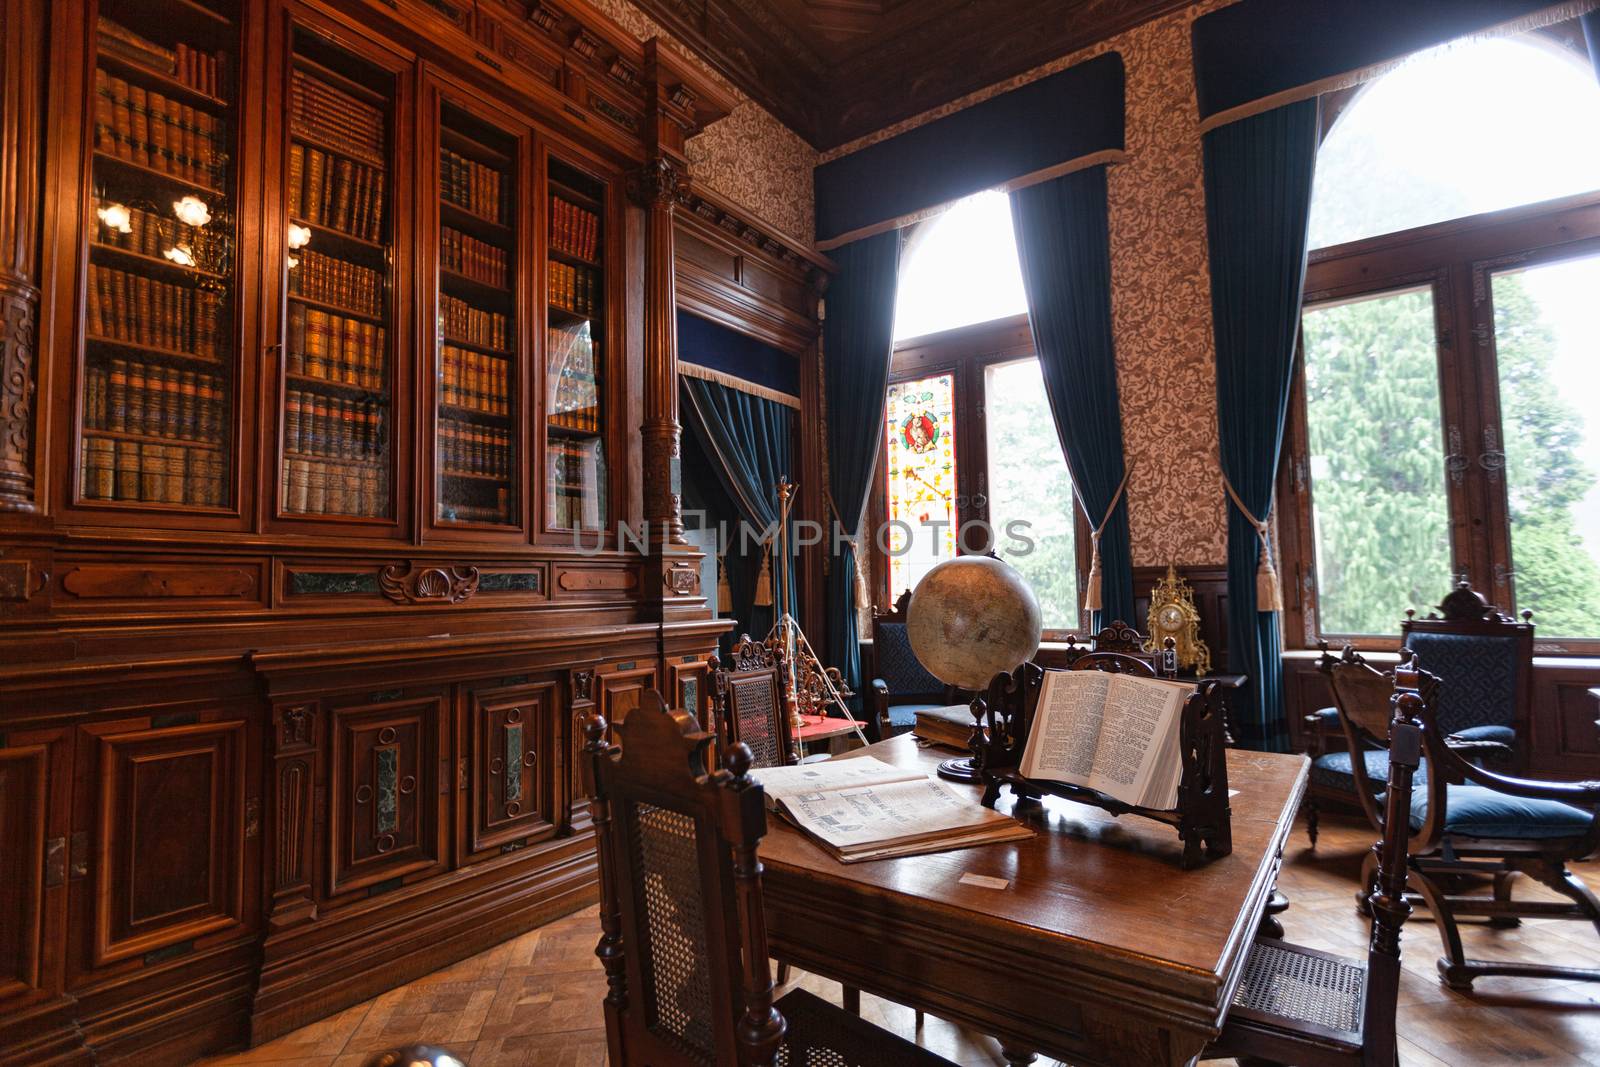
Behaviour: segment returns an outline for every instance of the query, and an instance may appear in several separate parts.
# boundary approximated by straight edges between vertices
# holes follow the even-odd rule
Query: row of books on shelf
[[[383,458],[386,446],[383,409],[373,402],[326,396],[308,391],[291,389],[286,392],[284,442],[285,451],[305,457],[329,458],[375,462]]]
[[[159,259],[170,249],[178,247],[187,248],[197,262],[217,263],[223,259],[228,238],[221,229],[193,227],[167,216],[138,207],[126,207],[128,219],[126,232],[99,219],[99,212],[111,203],[108,199],[96,199],[95,204],[97,223],[95,238],[96,244]]]
[[[493,287],[505,289],[508,285],[508,270],[509,258],[506,251],[448,227],[441,227],[440,262],[441,268]]]
[[[383,276],[378,272],[338,258],[307,250],[296,253],[298,264],[288,272],[290,294],[338,306],[358,314],[381,316],[383,312]]]
[[[447,149],[441,149],[441,195],[446,201],[479,217],[503,224],[508,220],[507,203],[504,195],[506,176],[496,170]]]
[[[388,482],[386,470],[375,465],[329,459],[290,456],[285,462],[283,494],[285,510],[298,514],[380,517],[387,512]]]
[[[446,405],[474,410],[488,415],[508,416],[511,409],[511,386],[509,361],[459,348],[447,344],[442,347],[440,375],[440,402]]]
[[[551,199],[551,243],[559,251],[585,259],[595,259],[599,230],[599,215],[554,195]]]
[[[226,385],[220,377],[210,374],[114,358],[108,366],[90,365],[86,372],[85,428],[202,443],[220,444],[225,440]]]
[[[605,519],[602,503],[605,476],[603,451],[599,440],[582,441],[561,440],[550,442],[546,450],[551,524],[559,528],[593,528],[602,525]]]
[[[98,20],[98,46],[101,51],[149,68],[161,74],[169,76],[198,91],[213,96],[222,96],[226,56],[222,53],[206,53],[190,47],[184,41],[169,49],[101,15]]]
[[[225,503],[223,485],[227,463],[222,451],[99,437],[89,434],[84,437],[81,495],[89,500],[113,500],[182,505],[219,506]]]
[[[297,68],[291,77],[290,120],[295,130],[330,147],[381,167],[384,160],[384,116],[382,111]]]
[[[96,68],[95,146],[98,151],[187,181],[213,187],[219,186],[227,157],[222,144],[226,131],[222,119],[153,90],[149,90]]]
[[[505,351],[511,348],[508,317],[502,314],[479,309],[458,298],[440,293],[440,317],[443,334],[449,339]]]
[[[297,141],[291,143],[288,181],[290,214],[314,225],[325,226],[367,241],[381,241],[387,174],[379,167],[333,155]]]
[[[512,472],[512,438],[510,430],[482,425],[456,419],[441,418],[438,427],[438,455],[442,474],[447,476],[452,474],[509,478]]]
[[[381,326],[292,302],[289,306],[286,364],[287,373],[376,391],[384,388],[386,329]]]
[[[478,494],[464,486],[457,485],[444,487],[438,509],[440,519],[446,521],[503,524],[512,522],[510,493],[506,487],[495,487],[492,494]],[[493,500],[491,504],[477,503],[472,501],[484,497]],[[470,493],[474,500],[458,499]]]
[[[219,361],[223,343],[223,295],[216,290],[164,283],[144,276],[91,262],[89,269],[86,327],[91,339],[118,341],[155,347],[209,361]]]
[[[549,297],[552,304],[564,310],[580,315],[591,316],[596,313],[597,298],[599,294],[598,272],[590,268],[578,267],[553,260],[549,261]]]

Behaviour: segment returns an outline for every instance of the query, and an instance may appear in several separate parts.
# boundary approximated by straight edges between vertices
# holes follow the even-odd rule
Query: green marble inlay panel
[[[682,707],[692,713],[698,713],[699,707],[699,676],[692,676],[683,680],[681,684],[682,700]]]
[[[290,581],[290,593],[297,595],[332,595],[370,593],[379,593],[379,585],[376,572],[297,571],[292,573]]]
[[[506,803],[521,801],[522,793],[523,728],[520,723],[504,725],[504,755],[503,798]]]
[[[540,592],[542,588],[542,571],[530,572],[493,572],[482,575],[479,582],[479,592]]]
[[[375,751],[377,784],[376,829],[377,834],[392,834],[398,831],[399,786],[398,777],[398,749],[392,746],[380,748]]]

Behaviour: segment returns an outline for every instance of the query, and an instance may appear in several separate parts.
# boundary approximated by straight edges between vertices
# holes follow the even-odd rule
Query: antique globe
[[[968,555],[941,563],[928,572],[914,588],[907,616],[907,633],[913,653],[928,671],[946,684],[973,691],[986,689],[996,674],[1010,671],[1033,658],[1042,637],[1042,614],[1032,590],[1014,568],[992,556]]]

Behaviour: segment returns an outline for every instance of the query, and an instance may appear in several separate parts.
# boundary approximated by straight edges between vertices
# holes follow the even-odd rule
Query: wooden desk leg
[[[1037,1058],[1036,1054],[1030,1051],[1016,1050],[1002,1043],[1001,1051],[1009,1067],[1024,1067],[1035,1062]]]
[[[1290,900],[1274,885],[1272,892],[1258,927],[1257,935],[1281,939],[1284,935],[1284,929],[1278,917],[1290,907]]]

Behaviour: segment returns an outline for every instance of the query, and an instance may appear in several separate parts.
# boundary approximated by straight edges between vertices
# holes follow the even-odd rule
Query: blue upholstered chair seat
[[[1357,788],[1352,770],[1351,757],[1348,751],[1325,753],[1314,761],[1310,773],[1310,780],[1314,783],[1353,794]],[[1366,749],[1362,753],[1367,775],[1372,780],[1379,783],[1387,781],[1389,759],[1387,749]],[[1426,782],[1426,761],[1417,770],[1414,780],[1420,784]]]
[[[1463,837],[1532,840],[1577,837],[1588,832],[1596,818],[1593,812],[1555,801],[1516,797],[1473,784],[1447,786],[1445,833]],[[1413,830],[1420,830],[1428,817],[1428,791],[1419,788],[1415,791],[1410,819]]]
[[[1453,736],[1469,741],[1487,741],[1514,746],[1516,739],[1515,731],[1512,727],[1504,725],[1482,725],[1459,730]]]
[[[914,726],[917,712],[933,710],[949,706],[943,703],[907,703],[905,704],[891,704],[888,709],[890,722],[893,727],[898,728]]]

